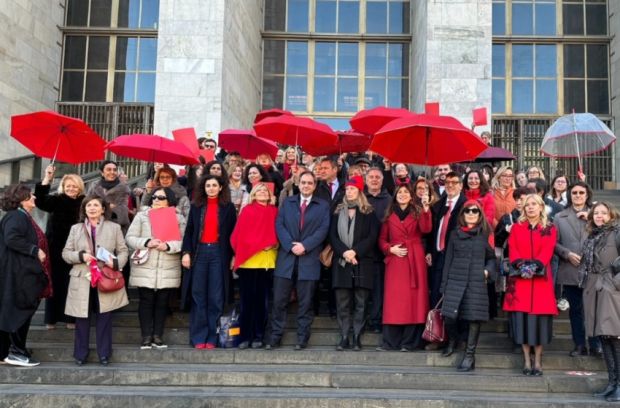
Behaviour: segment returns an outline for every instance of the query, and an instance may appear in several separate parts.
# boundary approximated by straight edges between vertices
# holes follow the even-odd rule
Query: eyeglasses
[[[210,149],[211,150],[215,149],[215,146],[213,145],[204,145],[205,150],[206,149]]]
[[[166,175],[163,175],[159,176],[159,178],[160,180],[165,179],[172,179],[172,176]]]
[[[574,195],[584,195],[587,193],[584,191],[571,191],[571,194]]]
[[[153,195],[152,198],[154,200],[164,201],[168,199],[167,198],[165,195]]]
[[[478,214],[480,213],[480,209],[476,208],[467,208],[462,211],[466,214]]]
[[[447,181],[446,180],[445,185],[450,185],[452,186],[461,184],[460,181]]]

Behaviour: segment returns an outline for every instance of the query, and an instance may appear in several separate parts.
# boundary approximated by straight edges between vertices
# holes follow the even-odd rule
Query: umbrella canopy
[[[338,139],[335,132],[327,125],[315,121],[309,118],[284,115],[266,118],[253,126],[257,136],[287,145],[301,146],[305,151],[314,147],[325,145],[336,145]]]
[[[473,160],[488,147],[480,138],[480,137],[464,126],[455,117],[420,114],[407,116],[393,121],[387,124],[376,133],[370,147],[372,151],[379,153],[393,162],[398,162],[427,165],[435,165]]]
[[[346,153],[351,152],[363,152],[367,151],[372,141],[372,136],[350,130],[346,131],[338,131],[336,132],[338,140],[336,145],[327,145],[327,144],[308,148],[304,148],[304,151],[314,156],[322,156]]]
[[[480,154],[475,160],[475,162],[485,162],[506,161],[515,160],[516,158],[509,150],[497,147],[490,146]]]
[[[274,117],[284,115],[290,116],[294,116],[291,112],[286,110],[280,109],[269,109],[258,112],[257,114],[256,114],[254,122],[255,124],[268,117]]]
[[[556,120],[546,132],[541,147],[541,152],[549,156],[556,157],[579,157],[593,154],[605,149],[614,142],[616,138],[609,128],[594,115],[590,113],[575,113],[563,116]]]
[[[220,146],[229,152],[236,151],[244,158],[253,160],[260,154],[268,153],[270,157],[275,160],[277,154],[278,148],[277,144],[273,141],[261,138],[256,135],[253,129],[248,130],[236,129],[228,129],[219,133],[218,142]]]
[[[382,106],[370,109],[362,110],[352,117],[349,122],[353,130],[363,133],[373,135],[380,129],[388,123],[396,119],[415,114],[404,108],[391,108]]]
[[[198,160],[187,146],[181,143],[158,135],[136,134],[120,136],[106,144],[105,148],[120,156],[133,158],[150,162],[159,162],[168,164],[187,165],[199,164]]]
[[[62,115],[52,111],[40,111],[11,117],[11,135],[37,156],[74,164],[103,160],[104,156],[104,149],[105,141],[91,128],[82,120]]]

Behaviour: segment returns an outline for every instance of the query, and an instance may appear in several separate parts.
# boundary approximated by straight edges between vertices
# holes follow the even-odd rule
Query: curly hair
[[[194,194],[194,198],[193,202],[196,206],[200,207],[206,204],[207,200],[207,194],[205,190],[205,185],[207,181],[212,180],[216,180],[221,187],[221,189],[218,195],[218,202],[220,206],[227,204],[231,201],[230,195],[230,191],[229,187],[228,182],[224,182],[221,177],[209,174],[206,174],[201,178],[196,187]]]
[[[2,199],[2,210],[7,211],[11,211],[20,208],[21,202],[27,200],[31,197],[32,191],[28,186],[22,183],[9,186],[4,192]]]

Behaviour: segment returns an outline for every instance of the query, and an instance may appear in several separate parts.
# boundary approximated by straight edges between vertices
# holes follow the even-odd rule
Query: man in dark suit
[[[310,330],[313,319],[312,302],[317,282],[320,276],[320,267],[319,256],[329,229],[330,216],[328,203],[314,195],[316,184],[316,179],[312,172],[305,172],[300,175],[299,189],[301,194],[287,198],[282,204],[276,222],[276,231],[280,244],[276,266],[274,273],[272,323],[271,338],[266,348],[270,349],[279,346],[282,337],[287,315],[287,307],[293,287],[297,288],[298,305],[297,322],[298,326],[295,350],[300,350],[306,347],[310,336]]]
[[[452,171],[450,164],[440,164],[434,169],[434,173],[437,177],[432,184],[437,196],[442,196],[445,190],[445,182],[447,174]]]

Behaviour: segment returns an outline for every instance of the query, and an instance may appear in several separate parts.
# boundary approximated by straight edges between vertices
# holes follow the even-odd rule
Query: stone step
[[[47,408],[51,406],[77,406],[84,408],[129,406],[170,407],[204,407],[305,408],[318,406],[333,408],[384,407],[399,408],[495,408],[499,407],[518,408],[557,408],[610,407],[609,403],[578,393],[550,395],[524,392],[508,392],[456,391],[449,388],[443,390],[373,389],[306,387],[231,387],[121,386],[100,385],[94,386],[66,385],[0,385],[1,406],[37,408]]]
[[[11,384],[92,385],[181,386],[185,387],[200,386],[285,387],[311,387],[437,390],[505,392],[552,393],[591,393],[605,385],[608,379],[600,372],[587,377],[567,374],[563,371],[546,370],[543,377],[522,376],[519,369],[477,369],[469,373],[459,373],[452,367],[428,367],[345,365],[305,365],[301,367],[294,364],[126,364],[119,363],[104,367],[97,364],[86,365],[79,368],[70,363],[48,363],[32,369],[19,369],[6,365],[0,366],[0,383]]]
[[[271,351],[259,350],[219,349],[210,351],[194,349],[188,346],[171,346],[165,350],[140,350],[138,346],[114,345],[112,359],[112,363],[173,364],[193,363],[198,364],[276,364],[321,365],[339,364],[366,365],[374,367],[387,366],[408,366],[455,367],[462,355],[460,351],[449,357],[442,357],[440,352],[430,352],[422,351],[405,353],[397,351],[389,352],[378,352],[370,348],[357,352],[348,351],[342,352],[335,351],[333,347],[319,346],[300,351],[293,351],[290,346]],[[576,371],[604,371],[605,367],[602,359],[591,357],[578,357],[572,358],[565,352],[546,351],[543,360],[544,367],[553,370]],[[478,368],[500,369],[505,368],[519,369],[522,365],[522,353],[501,353],[490,350],[480,349],[476,357],[476,364]],[[73,349],[70,345],[59,343],[29,343],[36,357],[43,362],[73,362]],[[91,347],[90,362],[98,362],[94,345]]]
[[[113,327],[139,327],[139,322],[137,312],[132,312],[120,311],[113,314]],[[165,328],[187,328],[189,325],[189,313],[176,312],[166,318]],[[482,332],[506,333],[508,330],[506,318],[499,317],[482,324]],[[339,327],[337,321],[328,316],[318,316],[314,318],[312,329],[331,329],[335,330]],[[554,333],[559,334],[571,334],[569,319],[559,318],[554,320]],[[33,317],[31,326],[44,326],[44,311],[37,311]],[[296,319],[294,315],[289,315],[287,323],[288,327],[296,327]],[[64,323],[59,323],[57,328],[64,328]]]
[[[75,331],[62,328],[58,328],[54,330],[47,330],[41,326],[31,327],[28,337],[29,342],[40,342],[44,343],[57,342],[72,343]],[[512,350],[512,343],[506,333],[487,332],[480,336],[479,347],[497,349],[501,351]],[[142,339],[140,329],[135,327],[126,327],[113,329],[113,344],[140,344]],[[334,329],[313,330],[309,342],[309,346],[329,346],[336,345],[340,337],[338,330]],[[185,328],[172,328],[165,330],[164,339],[169,345],[189,345],[189,330]],[[570,335],[557,334],[550,345],[546,346],[547,350],[570,350],[574,347]],[[380,344],[382,334],[372,333],[365,333],[362,337],[362,345],[374,347]],[[297,338],[293,325],[292,328],[287,329],[282,340],[282,345],[295,345]],[[95,329],[91,328],[91,339],[95,339]]]

